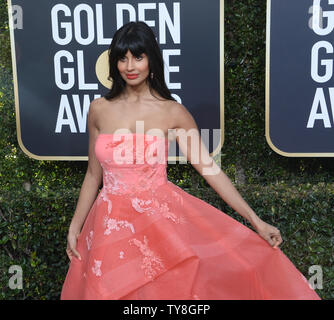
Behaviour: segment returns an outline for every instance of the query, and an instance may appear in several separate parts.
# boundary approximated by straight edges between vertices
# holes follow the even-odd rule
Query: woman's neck
[[[126,100],[133,101],[137,101],[142,99],[145,98],[151,97],[152,95],[150,91],[149,87],[144,81],[143,83],[137,86],[133,86],[127,85],[125,89],[123,94],[123,98]]]

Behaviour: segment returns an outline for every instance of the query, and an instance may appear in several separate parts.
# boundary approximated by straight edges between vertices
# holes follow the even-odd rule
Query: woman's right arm
[[[95,100],[91,102],[88,114],[89,145],[88,163],[88,167],[80,192],[77,204],[69,229],[69,233],[75,234],[79,234],[87,216],[97,196],[99,187],[102,181],[102,169],[100,164],[95,154],[95,145],[96,139],[99,133],[99,130],[97,126],[97,110],[99,102]]]

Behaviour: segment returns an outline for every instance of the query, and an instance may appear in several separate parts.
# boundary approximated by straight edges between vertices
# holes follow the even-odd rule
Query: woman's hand
[[[80,234],[81,233],[77,232],[69,231],[67,238],[67,245],[66,252],[71,262],[73,256],[76,256],[80,261],[81,259],[81,257],[79,253],[76,249],[77,240]]]
[[[276,249],[283,241],[279,230],[275,227],[261,220],[261,221],[255,228],[257,233],[264,239],[274,248]]]

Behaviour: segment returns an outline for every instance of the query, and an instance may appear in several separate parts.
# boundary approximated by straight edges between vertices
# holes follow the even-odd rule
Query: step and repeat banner
[[[111,0],[89,1],[68,0],[61,2],[53,0],[8,0],[9,9],[13,64],[18,142],[22,150],[30,157],[40,160],[88,160],[88,140],[87,115],[91,101],[106,94],[112,84],[107,80],[108,74],[107,51],[111,43],[113,34],[123,25],[131,21],[144,21],[152,28],[163,53],[166,82],[176,100],[186,106],[193,116],[200,130],[205,129],[210,133],[210,139],[204,141],[213,156],[220,152],[224,138],[224,92],[223,73],[224,69],[223,34],[223,0],[212,0],[204,2],[200,0],[164,1],[117,1]]]
[[[334,0],[267,0],[267,55],[266,78],[266,134],[267,142],[274,151],[283,156],[316,156],[334,156],[334,84],[333,80],[334,36]]]

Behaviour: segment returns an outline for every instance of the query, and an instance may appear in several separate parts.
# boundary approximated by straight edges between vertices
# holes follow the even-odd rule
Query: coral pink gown
[[[281,300],[320,299],[305,278],[279,248],[275,250],[255,232],[206,202],[189,194],[168,180],[166,170],[169,142],[167,138],[137,133],[125,134],[99,134],[95,146],[95,153],[103,169],[103,186],[88,214],[77,242],[77,249],[82,259],[72,257],[61,294],[61,300],[112,300],[116,299],[147,300],[202,300],[221,300],[270,299]]]

